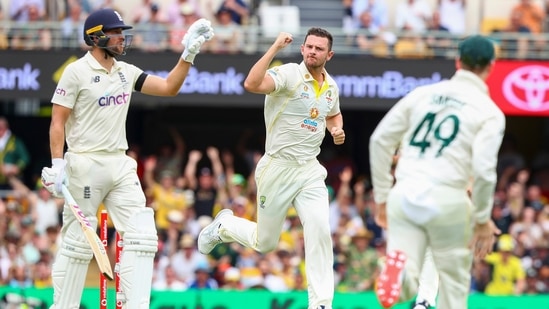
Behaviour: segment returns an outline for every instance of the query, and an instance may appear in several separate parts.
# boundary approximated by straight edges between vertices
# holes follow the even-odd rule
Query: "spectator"
[[[240,270],[235,267],[231,267],[226,270],[225,270],[223,278],[223,284],[220,289],[227,290],[242,290],[244,289],[242,284],[240,280],[241,279],[240,274]]]
[[[522,212],[524,208],[525,200],[525,194],[524,190],[525,190],[524,186],[520,183],[516,181],[512,181],[508,186],[506,190],[506,203],[505,207],[509,209],[510,213],[514,220],[516,220],[520,217]]]
[[[44,15],[40,13],[40,8],[36,5],[31,5],[26,8],[28,20],[23,23],[20,23],[12,29],[12,36],[10,45],[12,49],[21,50],[49,50],[52,46],[52,33],[45,23]]]
[[[51,276],[51,266],[47,261],[41,260],[34,265],[32,278],[33,282],[33,286],[36,288],[51,288],[53,284]]]
[[[198,12],[195,5],[194,6],[189,3],[183,3],[179,8],[180,20],[177,24],[171,23],[170,37],[169,39],[170,49],[175,52],[181,52],[184,47],[181,45],[181,41],[183,38],[187,30],[194,21],[198,20],[201,16]],[[208,44],[205,44],[201,51],[207,50]]]
[[[161,15],[160,9],[157,4],[150,4],[152,6],[145,8],[151,12],[147,22],[141,22],[135,27],[141,29],[134,38],[134,45],[142,50],[146,52],[156,52],[168,50],[169,35],[168,37],[169,29]],[[176,171],[179,172],[181,168]],[[182,153],[180,159],[182,159]]]
[[[181,13],[183,11],[188,15],[192,14],[201,17],[202,15],[198,5],[198,0],[172,0],[171,4],[167,7],[167,20],[170,25],[175,29],[183,27],[185,25],[189,25],[193,22],[185,21],[186,15]]]
[[[168,264],[164,269],[164,275],[162,280],[158,279],[152,282],[152,290],[175,291],[184,291],[188,289],[187,284],[178,278],[172,266]]]
[[[194,209],[196,219],[203,215],[211,217],[214,216],[213,210],[216,202],[219,186],[218,179],[223,178],[223,168],[217,148],[213,147],[208,147],[206,151],[213,170],[208,167],[202,167],[198,173],[198,178],[197,175],[197,167],[202,158],[202,152],[198,150],[193,150],[189,153],[189,157],[185,169],[185,175],[189,183],[189,188],[194,191],[195,198]]]
[[[351,13],[352,11],[352,27],[354,30],[365,29],[373,33],[378,33],[382,30],[387,28],[389,15],[386,3],[384,0],[352,0]]]
[[[10,274],[8,282],[8,287],[15,289],[27,289],[33,287],[33,281],[31,276],[29,267],[25,264],[13,264],[10,269]]]
[[[16,195],[20,196],[28,201],[30,216],[29,218],[34,222],[34,232],[41,236],[44,236],[48,227],[52,226],[53,227],[59,226],[61,213],[63,208],[64,200],[62,199],[55,199],[47,189],[42,184],[39,180],[36,187],[37,193],[31,190],[20,180],[16,177],[10,177],[10,182]]]
[[[374,286],[374,279],[377,278],[378,272],[378,258],[376,250],[368,245],[373,236],[372,233],[364,228],[362,228],[353,235],[347,252],[347,256],[345,260],[347,264],[345,268],[347,270],[337,288],[341,291],[352,292],[362,292],[372,290]]]
[[[431,31],[442,32],[449,32],[449,29],[441,23],[441,16],[439,12],[435,11],[432,15],[430,22],[429,21],[427,30]]]
[[[443,25],[441,19],[441,15],[439,11],[434,11],[430,22],[428,26],[427,36],[425,40],[429,49],[433,50],[435,55],[445,57],[452,58],[453,46],[454,44],[452,39],[448,36],[443,36],[443,33],[448,33],[449,29]]]
[[[487,295],[496,296],[522,295],[525,287],[525,272],[518,257],[514,255],[513,250],[515,247],[513,237],[508,234],[504,234],[499,237],[497,244],[497,252],[494,252],[485,257],[485,261],[493,266],[493,271],[491,280],[486,287],[485,292]]]
[[[549,202],[542,195],[541,189],[539,185],[535,184],[531,184],[526,187],[526,206],[527,206],[531,207],[537,211],[537,212],[542,210],[543,209],[545,204]]]
[[[543,233],[543,238],[545,242],[544,246],[548,248],[549,250],[549,203],[544,205],[540,212],[539,211],[537,222],[542,229]]]
[[[206,264],[200,264],[195,270],[195,279],[190,283],[189,288],[199,290],[216,290],[220,287],[217,281],[211,277],[211,271],[210,267]]]
[[[12,185],[9,184],[8,177],[13,176],[21,178],[23,177],[23,173],[25,169],[30,162],[30,156],[25,143],[10,130],[9,124],[7,118],[0,116],[0,189],[10,190]]]
[[[355,29],[356,34],[355,43],[361,50],[369,50],[375,55],[388,56],[388,49],[385,51],[382,50],[395,43],[397,37],[391,32],[387,30],[388,19],[386,6],[383,1],[377,0],[367,2],[367,7],[363,7],[365,0],[355,0],[353,3],[353,26]],[[375,47],[383,49],[376,49]]]
[[[477,260],[472,263],[471,278],[471,293],[484,293],[487,286],[491,279],[491,266],[486,261],[482,260]]]
[[[150,0],[142,0],[141,4],[136,6],[132,13],[132,17],[133,23],[137,25],[140,24],[150,24],[153,19],[153,14],[156,15],[155,20],[161,23],[167,23],[167,19],[164,15],[164,13],[159,4]]]
[[[330,230],[340,236],[344,235],[351,236],[361,228],[365,226],[364,225],[354,203],[353,194],[351,187],[351,183],[353,175],[352,167],[347,166],[340,173],[340,185],[337,191],[335,200],[330,205]]]
[[[61,30],[62,46],[66,48],[73,49],[85,49],[85,42],[82,40],[83,26],[85,18],[85,14],[83,13],[81,5],[77,3],[69,4],[69,15],[61,21]]]
[[[519,0],[519,3],[514,6],[511,11],[510,16],[511,23],[517,23],[519,28],[526,32],[535,33],[541,33],[543,27],[543,23],[545,16],[545,12],[543,8],[535,3],[531,0]]]
[[[277,257],[280,262],[280,266],[278,270],[279,275],[283,278],[286,285],[290,290],[301,290],[302,288],[301,284],[303,280],[295,280],[299,278],[295,275],[302,272],[299,268],[299,260],[293,251],[293,248],[281,244],[276,252]]]
[[[153,274],[152,282],[153,286],[156,282],[165,282],[166,272],[165,270],[170,264],[169,258],[166,255],[162,254],[160,250],[154,255]]]
[[[107,8],[112,9],[118,12],[124,12],[124,11],[120,9],[121,8],[114,4],[114,0],[87,0],[93,3],[94,3],[93,6],[95,9],[93,10],[98,10]]]
[[[531,207],[525,207],[521,212],[519,217],[517,221],[513,222],[509,229],[509,233],[513,238],[518,240],[525,248],[527,250],[531,250],[535,248],[544,244],[544,238],[543,229],[537,221],[536,215],[536,211]]]
[[[414,33],[421,33],[425,32],[432,17],[432,10],[429,4],[426,0],[403,0],[396,6],[395,25],[396,31],[410,31]]]
[[[165,171],[169,171],[177,177],[181,175],[183,168],[183,160],[185,156],[185,152],[186,148],[185,141],[180,132],[175,127],[171,126],[166,130],[168,131],[166,135],[170,137],[171,141],[161,144],[157,152],[157,161],[154,173],[155,180],[159,180],[160,174]]]
[[[184,194],[175,188],[175,176],[171,170],[166,170],[162,171],[159,182],[155,182],[153,175],[156,165],[156,157],[151,157],[145,162],[144,179],[147,190],[147,195],[152,199],[152,206],[155,211],[155,220],[158,233],[160,235],[165,239],[168,228],[170,224],[168,214],[172,211],[178,211],[182,217],[186,207],[186,202]]]
[[[259,261],[257,266],[260,271],[262,278],[262,285],[268,290],[272,292],[285,292],[289,291],[289,287],[286,284],[283,277],[274,271],[273,265],[264,255]]]
[[[160,244],[158,249],[161,250],[163,255],[170,257],[177,251],[179,247],[179,243],[180,239],[184,232],[184,213],[180,210],[170,210],[167,215],[168,227],[158,234]]]
[[[434,12],[438,12],[440,21],[440,25],[453,35],[461,35],[465,33],[466,29],[466,0],[438,0],[438,9]]]
[[[45,0],[45,9],[44,16],[45,20],[55,22],[61,21],[63,19],[68,15],[68,6],[75,0]]]
[[[234,54],[240,52],[242,48],[243,33],[240,26],[232,18],[231,13],[227,8],[222,8],[215,14],[216,22],[214,26],[215,35],[211,42],[211,49],[213,53],[230,54]]]
[[[42,20],[45,16],[45,0],[11,0],[9,5],[10,11],[10,20],[15,21],[19,23],[27,23],[34,20]],[[31,17],[31,13],[37,16],[35,17]]]
[[[495,224],[500,231],[504,234],[509,233],[509,229],[514,220],[511,214],[509,209],[504,206],[501,200],[495,199],[494,205],[492,209],[492,218]]]
[[[195,274],[194,270],[199,268],[199,266],[208,264],[207,257],[199,253],[195,245],[195,239],[191,234],[186,233],[181,236],[179,243],[179,249],[173,255],[169,257],[173,270],[179,279],[188,284],[189,284],[195,280]]]
[[[223,1],[218,10],[218,12],[221,10],[225,10],[229,11],[232,19],[236,24],[240,25],[244,25],[248,24],[249,14],[250,16],[250,11],[246,3],[242,0],[223,0]]]
[[[7,30],[4,24],[4,13],[1,2],[0,4],[0,50],[8,49],[9,45],[7,33]]]

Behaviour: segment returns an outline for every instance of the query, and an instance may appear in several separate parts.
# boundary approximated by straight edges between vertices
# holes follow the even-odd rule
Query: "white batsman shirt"
[[[265,97],[264,114],[266,129],[266,154],[274,157],[301,162],[305,162],[316,158],[320,152],[320,147],[325,135],[326,125],[326,117],[340,114],[339,99],[339,88],[329,74],[324,70],[325,81],[321,87],[308,71],[304,63],[299,63],[290,63],[274,67],[267,71],[274,80],[276,89]]]
[[[378,125],[370,139],[370,161],[375,203],[385,203],[389,191],[393,184],[390,168],[393,155],[400,144],[400,155],[395,174],[396,181],[427,182],[436,185],[444,185],[461,188],[465,191],[470,179],[473,179],[472,199],[476,209],[476,222],[483,223],[489,220],[496,180],[496,172],[497,156],[505,129],[505,117],[489,96],[486,84],[477,76],[469,71],[458,70],[451,79],[434,84],[416,88],[403,98],[389,111]]]
[[[68,151],[77,153],[98,152],[116,152],[125,151],[128,147],[126,136],[126,119],[133,90],[137,79],[143,71],[135,66],[121,61],[116,61],[110,73],[98,63],[89,51],[85,56],[68,65],[63,72],[52,99],[52,103],[73,109],[65,125],[65,132]]]

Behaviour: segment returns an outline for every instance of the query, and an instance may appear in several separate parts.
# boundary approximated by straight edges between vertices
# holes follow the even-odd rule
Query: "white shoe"
[[[219,229],[221,225],[220,220],[223,216],[233,215],[233,211],[229,209],[222,209],[216,216],[212,222],[203,229],[200,233],[198,237],[198,248],[200,253],[205,254],[209,254],[215,247],[217,245],[223,242],[219,235]]]
[[[429,309],[430,307],[429,303],[426,301],[421,301],[423,302],[418,302],[413,305],[412,309]]]

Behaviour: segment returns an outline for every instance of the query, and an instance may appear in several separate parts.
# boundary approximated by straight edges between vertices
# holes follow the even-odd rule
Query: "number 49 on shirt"
[[[438,157],[442,155],[444,149],[452,143],[456,137],[459,131],[460,121],[458,117],[453,114],[445,116],[441,120],[437,119],[437,114],[429,112],[424,117],[414,131],[408,145],[421,148],[420,153],[422,155],[432,146],[436,144],[441,144],[437,151],[435,157]],[[436,143],[437,140],[440,143]]]

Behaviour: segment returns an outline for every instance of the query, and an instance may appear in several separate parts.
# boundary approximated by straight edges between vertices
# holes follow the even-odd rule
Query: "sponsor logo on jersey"
[[[307,129],[308,130],[312,132],[316,132],[318,129],[318,124],[316,121],[309,119],[304,119],[303,123],[301,124],[301,128]]]
[[[319,115],[319,110],[316,108],[314,107],[310,109],[310,117],[313,119],[317,118]]]
[[[67,94],[65,89],[61,88],[56,88],[55,93],[56,95],[65,96],[67,95],[65,94]]]
[[[325,99],[330,107],[332,104],[332,91],[330,90],[329,89],[326,93]]]
[[[264,209],[265,208],[266,196],[260,196],[259,200],[259,204],[260,208]]]
[[[107,106],[116,105],[122,105],[128,103],[129,103],[130,94],[128,93],[121,93],[123,94],[113,95],[107,95],[99,98],[98,102],[99,106],[103,107]]]

